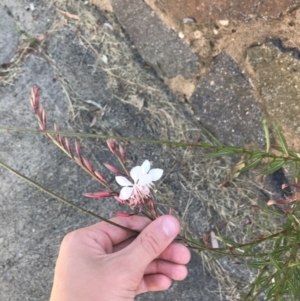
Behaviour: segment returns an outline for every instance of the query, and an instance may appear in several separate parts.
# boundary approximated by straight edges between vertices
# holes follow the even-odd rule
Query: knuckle
[[[81,232],[82,230],[80,229],[78,230],[77,230],[70,232],[67,234],[65,236],[62,243],[68,245],[73,243],[74,242],[79,240],[81,236]]]
[[[141,243],[144,248],[151,256],[155,256],[159,254],[160,252],[160,245],[158,239],[151,233],[147,233],[141,237]]]

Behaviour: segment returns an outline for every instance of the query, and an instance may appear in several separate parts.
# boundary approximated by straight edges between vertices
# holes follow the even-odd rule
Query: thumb
[[[140,269],[145,270],[149,264],[163,252],[172,242],[180,232],[180,225],[177,219],[170,215],[166,215],[158,218],[149,224],[129,246],[127,250],[133,257]]]

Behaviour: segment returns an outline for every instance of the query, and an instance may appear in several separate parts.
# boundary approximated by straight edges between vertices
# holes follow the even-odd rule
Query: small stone
[[[228,26],[229,24],[229,20],[219,20],[220,25],[224,26]]]
[[[194,38],[198,39],[202,37],[202,33],[198,30],[193,33],[194,37]]]
[[[184,18],[183,21],[184,24],[190,23],[194,23],[197,21],[193,18],[187,17],[188,18]]]
[[[102,25],[108,28],[112,31],[113,31],[113,27],[110,23],[106,22]]]
[[[211,85],[213,86],[215,83],[214,81],[211,81],[210,84]]]
[[[218,34],[218,30],[217,29],[213,29],[213,32],[216,36]]]
[[[180,39],[183,39],[184,38],[184,34],[181,32],[180,31],[178,35]]]
[[[103,62],[103,63],[107,64],[108,63],[108,59],[106,55],[103,55],[101,59]]]

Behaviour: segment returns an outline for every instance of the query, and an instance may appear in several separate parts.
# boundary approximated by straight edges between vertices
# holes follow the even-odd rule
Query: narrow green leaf
[[[272,209],[271,207],[258,206],[259,210],[260,208],[261,210],[276,216],[279,217],[283,217],[283,214],[282,213]]]
[[[276,279],[274,283],[272,283],[272,285],[269,291],[268,290],[267,298],[264,300],[274,300],[271,298],[275,296],[278,297],[278,292],[275,292],[278,290],[279,286],[279,282],[276,282]]]
[[[298,175],[299,171],[298,172],[299,168],[299,163],[296,161],[294,161],[293,164],[293,177],[295,177],[295,179]]]
[[[289,153],[286,141],[281,131],[280,130],[278,125],[276,123],[275,126],[275,131],[281,147],[284,154],[289,155]]]
[[[219,146],[223,146],[223,145],[210,131],[203,126],[201,126],[201,128],[214,142]]]
[[[265,175],[273,173],[281,168],[285,163],[286,162],[282,160],[282,161],[277,160],[275,161],[274,161],[269,164],[269,168],[262,173],[265,174]]]
[[[217,152],[208,154],[205,155],[206,158],[213,158],[221,156],[231,155],[234,154],[234,150],[232,149],[223,149],[225,150],[221,150]]]
[[[265,133],[266,143],[266,153],[269,153],[270,149],[270,138],[269,131],[266,119],[264,116],[263,121],[263,128]]]
[[[260,268],[265,267],[265,266],[270,264],[270,261],[257,261],[255,262],[247,262],[247,266],[255,268]]]
[[[269,258],[271,262],[277,270],[282,272],[282,268],[279,266],[279,262],[278,259],[274,258],[270,253]]]
[[[258,158],[252,162],[241,169],[240,168],[239,172],[244,172],[253,168],[259,164],[261,162],[262,158]]]
[[[295,295],[298,294],[298,291],[292,282],[288,279],[286,281],[289,288],[293,291]]]

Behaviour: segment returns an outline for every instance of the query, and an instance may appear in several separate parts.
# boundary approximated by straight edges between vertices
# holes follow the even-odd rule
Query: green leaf
[[[271,298],[275,296],[278,297],[276,290],[278,290],[279,286],[279,283],[275,281],[276,282],[272,283],[272,286],[268,292],[267,297],[265,300],[271,300]]]
[[[280,262],[270,254],[269,257],[269,258],[271,262],[277,270],[282,272],[282,269],[279,265]]]
[[[283,217],[283,214],[282,213],[272,209],[270,208],[272,207],[258,206],[259,210],[260,208],[261,210],[276,216],[279,217]]]
[[[294,161],[293,164],[293,177],[295,177],[295,179],[298,175],[299,163],[296,161]]]
[[[206,154],[205,157],[208,158],[213,158],[221,156],[231,155],[235,153],[233,149],[225,149],[221,150],[217,152],[209,154]]]
[[[214,142],[219,146],[223,146],[223,145],[210,131],[203,126],[201,126],[201,128]]]
[[[241,169],[240,168],[239,172],[244,172],[253,168],[259,164],[261,162],[262,158],[257,158],[257,159],[253,161],[249,164],[245,166]]]
[[[277,124],[275,124],[275,131],[281,147],[284,154],[289,155],[288,147],[285,139]]]
[[[270,261],[257,261],[255,262],[247,262],[247,266],[255,268],[260,268],[265,267],[265,266],[270,264]]]
[[[276,160],[269,163],[269,168],[262,173],[265,174],[265,175],[273,173],[281,168],[285,163],[285,161],[283,160]]]
[[[296,286],[288,279],[287,278],[286,282],[290,290],[292,290],[295,296],[297,296],[299,294],[299,290],[297,290]]]
[[[270,138],[269,131],[266,119],[264,116],[263,121],[263,128],[265,133],[266,143],[266,153],[269,153],[270,149]]]

